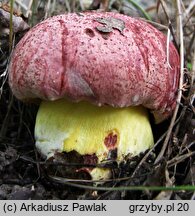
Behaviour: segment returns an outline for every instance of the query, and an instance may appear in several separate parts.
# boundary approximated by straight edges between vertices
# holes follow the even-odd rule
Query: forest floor
[[[99,4],[100,1],[95,0],[92,5],[87,5],[87,1],[56,1],[54,6],[50,0],[50,4],[37,0],[31,7],[31,15],[26,18],[22,16],[25,21],[31,27],[42,20],[50,16],[67,12],[78,12],[91,9],[96,10],[117,11],[124,14],[145,19],[151,18],[150,23],[166,34],[169,27],[174,42],[182,59],[184,60],[180,73],[183,81],[180,84],[181,97],[178,102],[178,110],[175,116],[158,125],[152,124],[155,141],[155,146],[150,150],[136,157],[130,159],[123,164],[114,165],[113,170],[117,173],[121,173],[115,178],[99,186],[95,186],[90,182],[81,182],[70,181],[66,178],[57,178],[54,171],[52,174],[49,170],[60,169],[61,164],[53,164],[43,159],[37,151],[35,147],[34,132],[34,127],[38,106],[31,104],[26,104],[19,101],[11,94],[7,80],[8,74],[7,74],[10,55],[10,29],[8,23],[2,21],[3,19],[2,10],[6,10],[10,11],[5,4],[8,1],[0,1],[0,75],[1,81],[0,90],[0,199],[103,199],[195,199],[194,189],[189,191],[186,187],[195,185],[195,103],[194,101],[195,95],[195,6],[194,1],[171,1],[167,0],[145,1],[109,1],[109,5]],[[14,46],[27,31],[24,26],[24,30],[18,29],[14,30]],[[176,187],[176,190],[171,190],[167,191],[160,187]],[[140,190],[139,185],[146,187]],[[160,188],[157,190],[153,190],[155,186]],[[126,191],[126,187],[133,187]],[[181,16],[182,23],[178,21]],[[143,3],[148,1],[148,5]],[[138,2],[134,5],[132,2]],[[183,45],[183,52],[181,48]]]

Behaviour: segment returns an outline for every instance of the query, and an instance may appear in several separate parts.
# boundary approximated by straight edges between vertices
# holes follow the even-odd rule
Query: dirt
[[[178,114],[169,138],[168,146],[161,159],[158,163],[155,163],[156,159],[161,151],[165,138],[165,134],[169,129],[171,118],[158,125],[153,124],[153,129],[156,145],[152,150],[133,158],[127,159],[125,163],[117,164],[114,162],[107,164],[112,168],[113,178],[114,179],[98,186],[103,189],[93,188],[93,183],[89,181],[70,181],[66,173],[64,173],[63,165],[66,164],[67,168],[73,166],[68,161],[64,161],[60,155],[56,156],[55,161],[46,161],[37,151],[35,147],[34,132],[34,126],[38,105],[19,102],[12,94],[7,83],[7,70],[10,52],[9,49],[9,34],[8,27],[1,25],[0,28],[4,33],[0,35],[0,73],[1,75],[0,124],[0,199],[7,200],[23,199],[95,199],[194,199],[195,195],[193,191],[187,191],[183,190],[162,192],[164,191],[142,190],[129,190],[107,191],[106,188],[113,188],[131,186],[171,186],[194,185],[195,181],[195,112],[194,104],[195,91],[193,76],[193,60],[194,47],[189,45],[194,43],[192,35],[195,28],[190,24],[186,24],[184,28],[185,53],[185,66],[184,81],[185,85],[182,93],[182,97]],[[117,0],[108,10],[117,10],[121,12],[128,11],[128,6],[121,7]],[[44,7],[40,7],[34,12],[39,18],[38,22],[42,19],[45,13]],[[15,45],[20,39],[25,31],[20,31],[15,33]],[[153,20],[164,25],[168,25],[162,15],[159,20]],[[78,5],[74,6],[74,10],[82,11]],[[152,17],[154,11],[147,6]],[[79,178],[88,179],[88,176],[76,176]],[[194,23],[194,17],[190,16],[190,22]],[[56,9],[53,14],[62,13]],[[140,14],[140,11],[136,12],[134,7],[135,15]],[[167,4],[170,10],[173,5]],[[60,4],[55,7],[62,9]],[[173,25],[173,29],[176,30],[175,23]],[[80,159],[75,162],[79,163]],[[177,39],[177,44],[180,45]]]

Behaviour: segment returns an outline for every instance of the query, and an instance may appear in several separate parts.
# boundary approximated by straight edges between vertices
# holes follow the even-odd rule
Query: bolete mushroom
[[[172,42],[167,44],[166,36],[149,24],[139,19],[132,18],[121,14],[109,12],[88,12],[84,13],[71,13],[50,18],[36,25],[23,37],[14,50],[9,68],[9,83],[14,95],[22,101],[38,98],[42,100],[37,116],[35,129],[36,147],[42,154],[48,158],[54,157],[56,152],[68,152],[75,151],[81,155],[85,164],[92,164],[101,163],[112,158],[119,163],[129,156],[135,156],[151,147],[154,141],[148,115],[147,110],[154,114],[155,121],[159,123],[170,116],[175,108],[179,74],[179,56]],[[80,169],[89,172],[93,180],[108,178],[110,174],[110,169],[90,168]]]

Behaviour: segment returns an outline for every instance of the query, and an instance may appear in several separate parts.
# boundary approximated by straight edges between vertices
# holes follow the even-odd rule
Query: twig
[[[193,112],[195,113],[195,108],[193,104],[194,104],[195,98],[195,85],[194,87],[195,79],[195,49],[193,54],[192,61],[192,72],[191,70],[192,74],[191,77],[191,81],[190,85],[191,83],[190,91],[189,96],[190,94],[190,105]],[[194,130],[195,132],[195,129]]]
[[[190,152],[183,155],[179,156],[178,156],[172,159],[167,162],[168,167],[171,167],[183,161],[188,158],[193,156],[194,154],[195,156],[195,152]]]
[[[195,49],[193,54],[192,61],[192,72],[191,83],[191,87],[192,87],[195,81]]]
[[[6,114],[4,119],[2,123],[2,126],[0,132],[0,137],[4,137],[6,135],[9,121],[11,110],[13,103],[13,96],[11,93],[10,98]]]
[[[22,8],[25,13],[24,14],[25,17],[30,17],[28,16],[32,14],[31,7],[33,3],[33,0],[31,0],[23,2],[20,0],[15,0],[15,3],[19,5],[19,9],[21,9]]]
[[[193,44],[195,40],[195,28],[194,26],[194,31],[191,39],[188,47],[186,53],[187,56],[190,55],[191,50],[193,46]]]
[[[179,108],[181,99],[182,97],[183,77],[184,71],[184,50],[183,35],[182,20],[181,5],[180,0],[177,0],[177,5],[179,20],[179,33],[180,39],[180,74],[179,87],[178,91],[177,102],[176,107],[174,111],[173,116],[170,123],[165,140],[163,144],[163,146],[157,158],[156,157],[155,164],[156,164],[161,160],[166,150],[168,143],[170,139],[171,135],[175,122]]]
[[[165,132],[158,140],[153,147],[153,148],[150,149],[145,155],[139,163],[135,169],[132,175],[131,174],[132,179],[136,174],[142,165],[147,159],[151,153],[164,138],[165,138],[166,134]]]
[[[71,2],[70,6],[71,4],[71,12],[75,12],[76,2],[75,0],[71,0],[70,2]]]
[[[161,135],[161,136],[154,145],[145,155],[139,163],[137,167],[135,169],[132,175],[130,176],[133,177],[134,177],[142,165],[147,159],[152,151],[154,151],[156,147],[157,147],[160,142],[161,144],[161,142],[166,136],[167,132],[165,132],[165,133]],[[181,117],[182,113],[175,122],[174,125],[176,125],[179,121]]]
[[[50,8],[51,2],[51,0],[48,0],[48,3],[46,5],[45,12],[46,10],[45,14],[44,19],[48,18]]]
[[[67,9],[67,10],[70,14],[71,10],[70,4],[68,0],[65,0],[65,5]]]
[[[170,29],[168,28],[167,34],[167,38],[166,51],[166,55],[167,59],[166,60],[168,65],[171,70],[172,68],[169,62],[169,55],[170,41]]]
[[[192,1],[191,1],[187,9],[185,10],[184,17],[187,17],[192,9],[195,7],[195,0],[194,0]]]
[[[78,184],[70,182],[66,179],[61,177],[57,177],[49,175],[48,178],[53,181],[57,183],[64,184],[75,187],[91,190],[100,191],[179,191],[184,190],[189,191],[193,191],[195,190],[195,186],[191,185],[172,186],[134,186],[108,187],[100,187]]]
[[[13,14],[14,0],[11,0],[10,7],[10,22],[9,31],[10,29],[9,38],[9,51],[11,52],[13,41]]]
[[[2,74],[1,74],[0,78],[4,79],[3,80],[2,83],[0,87],[0,99],[1,99],[4,86],[7,80],[8,76],[8,63],[6,67],[6,68]]]
[[[82,11],[86,10],[85,9],[83,2],[83,0],[79,0],[79,3]]]
[[[166,2],[165,4],[164,0],[160,0],[157,5],[157,13],[158,11],[160,3],[161,4],[163,11],[167,20],[168,23],[170,19],[168,15],[167,10],[165,7],[166,7]]]
[[[160,29],[164,30],[168,30],[168,27],[164,25],[150,20],[146,20],[146,19],[140,17],[139,19],[144,20],[144,21],[149,23]]]
[[[101,0],[100,7],[100,9],[104,11],[108,11],[109,5],[109,0]]]
[[[178,50],[179,50],[176,38],[174,32],[173,25],[172,27],[171,18],[170,20],[166,7],[167,9],[166,2],[165,4],[164,0],[159,0],[158,4],[156,5],[158,5],[157,8],[157,13],[158,11],[159,6],[161,3],[162,8],[168,23],[169,23],[168,29],[169,29],[173,38],[173,42],[177,49]]]
[[[195,11],[195,6],[190,13],[191,14],[188,14],[186,15],[186,19],[184,25],[184,27],[187,25],[190,20],[194,15]],[[193,24],[192,23],[192,25],[193,25]]]

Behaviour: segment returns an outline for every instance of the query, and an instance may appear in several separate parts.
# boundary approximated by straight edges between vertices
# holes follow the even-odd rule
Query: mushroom
[[[88,168],[86,164],[93,165],[100,164],[110,159],[119,163],[152,147],[154,142],[148,114],[148,109],[153,114],[156,123],[160,123],[171,115],[175,107],[178,86],[179,72],[179,56],[172,42],[169,43],[167,48],[166,36],[149,24],[139,19],[132,18],[121,14],[110,12],[88,12],[84,13],[72,13],[52,17],[38,24],[29,31],[25,35],[17,45],[12,56],[9,68],[9,83],[14,95],[19,99],[24,101],[38,98],[42,100],[37,116],[35,130],[36,147],[47,159],[54,157],[56,153],[74,151],[80,154],[86,167],[76,170],[77,172],[84,171],[89,173],[94,180],[109,178],[111,174],[111,170],[107,168]]]

